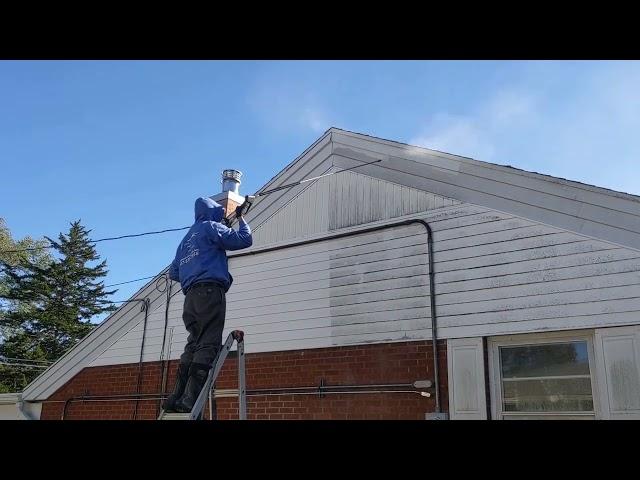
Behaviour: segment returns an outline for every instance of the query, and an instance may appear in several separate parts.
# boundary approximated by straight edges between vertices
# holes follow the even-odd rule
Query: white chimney
[[[222,191],[214,196],[210,197],[225,208],[228,216],[234,211],[236,207],[244,202],[244,198],[239,194],[240,179],[243,173],[234,169],[225,169],[222,173]]]

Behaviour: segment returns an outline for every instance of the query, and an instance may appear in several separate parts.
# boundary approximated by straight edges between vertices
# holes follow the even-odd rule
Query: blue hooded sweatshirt
[[[195,222],[183,239],[177,249],[176,255],[169,269],[169,276],[172,280],[180,282],[183,292],[187,292],[193,283],[203,281],[217,281],[224,285],[227,292],[234,280],[228,270],[226,250],[238,250],[252,246],[252,239],[250,227],[241,219],[238,232],[220,223],[224,214],[223,206],[208,198],[202,197],[195,200]]]

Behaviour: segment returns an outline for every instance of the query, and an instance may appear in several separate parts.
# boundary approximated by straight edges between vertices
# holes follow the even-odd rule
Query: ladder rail
[[[238,382],[239,416],[240,420],[246,420],[246,384],[244,342],[244,332],[239,330],[235,330],[230,333],[221,349],[218,353],[214,367],[210,369],[205,383],[190,413],[186,414],[166,413],[162,410],[159,416],[159,420],[166,419],[181,418],[191,420],[203,419],[205,407],[208,398],[211,409],[211,394],[212,388],[222,368],[234,341],[237,341],[238,357]]]
[[[218,354],[214,368],[210,369],[207,379],[194,405],[189,417],[189,420],[201,419],[204,413],[205,404],[208,394],[224,363],[234,341],[234,332],[231,332],[221,350]]]
[[[238,342],[238,382],[239,404],[239,420],[246,420],[247,418],[246,386],[245,369],[245,363],[244,342],[242,336]]]

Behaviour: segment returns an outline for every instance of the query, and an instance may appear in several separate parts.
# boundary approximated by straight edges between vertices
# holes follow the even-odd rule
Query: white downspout
[[[24,410],[24,401],[20,400],[16,403],[16,407],[17,405],[18,409],[27,420],[38,420],[38,418],[36,418],[30,413]]]

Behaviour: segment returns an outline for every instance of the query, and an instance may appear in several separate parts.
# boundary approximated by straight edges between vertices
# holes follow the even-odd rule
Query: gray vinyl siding
[[[424,218],[434,230],[434,251],[439,337],[448,338],[621,325],[640,322],[640,252],[485,208],[469,205],[455,205],[403,218]],[[246,332],[247,352],[258,352],[425,339],[430,337],[426,234],[420,225],[412,225],[229,260],[235,282],[227,297],[228,303],[226,331],[241,329]],[[141,332],[139,328],[131,332],[96,361],[94,365],[138,361]],[[179,294],[171,302],[169,327],[174,327],[171,345],[171,358],[178,358],[186,340],[181,321],[182,298]],[[164,322],[164,309],[161,315],[154,316],[147,333],[146,360],[159,360]],[[392,223],[387,220],[366,225]]]

